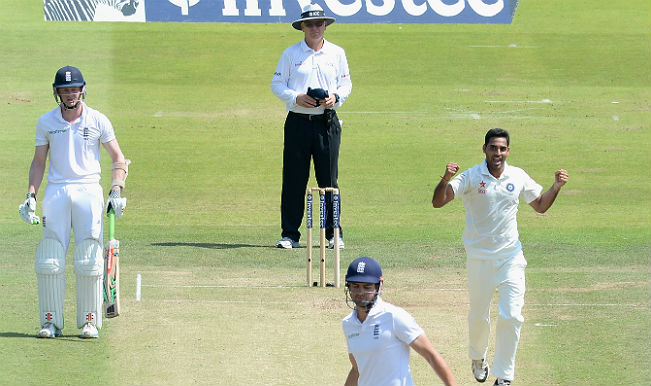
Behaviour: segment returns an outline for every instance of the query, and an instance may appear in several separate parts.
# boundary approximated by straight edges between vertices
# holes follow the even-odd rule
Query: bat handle
[[[115,216],[114,209],[110,208],[107,215],[108,217],[108,223],[109,227],[108,232],[108,236],[109,240],[110,240],[114,239],[115,231]]]

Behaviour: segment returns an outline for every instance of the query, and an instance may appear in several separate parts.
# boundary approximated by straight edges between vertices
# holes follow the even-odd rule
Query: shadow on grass
[[[1,334],[0,332],[0,337],[5,338],[36,338],[36,334],[29,334],[14,332],[2,332]]]
[[[172,242],[164,242],[160,243],[152,243],[151,246],[174,247],[178,247],[176,246],[185,247],[203,248],[212,249],[225,249],[248,248],[276,248],[275,246],[263,245],[242,244],[236,243],[231,244],[221,243],[194,243]]]
[[[97,341],[97,339],[83,339],[76,335],[63,335],[52,339],[44,338],[38,338],[36,333],[32,334],[21,333],[17,332],[0,332],[0,338],[26,338],[38,340],[48,341],[52,340],[53,341],[58,341],[62,340],[69,341],[86,342]]]

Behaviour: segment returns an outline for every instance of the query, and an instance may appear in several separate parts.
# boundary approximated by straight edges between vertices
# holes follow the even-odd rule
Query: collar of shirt
[[[497,180],[490,172],[488,169],[487,162],[485,158],[484,160],[481,164],[481,172],[482,174],[487,176],[490,178]],[[505,160],[504,163],[504,170],[499,179],[508,178],[510,174],[510,166]]]
[[[318,54],[327,53],[330,48],[330,44],[324,37],[323,41],[323,45],[319,51],[315,51],[310,47],[306,43],[305,39],[301,40],[301,48],[305,51],[311,51],[315,54]]]

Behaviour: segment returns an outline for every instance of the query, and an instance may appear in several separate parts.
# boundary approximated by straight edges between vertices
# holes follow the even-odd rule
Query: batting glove
[[[124,213],[126,207],[126,203],[127,199],[125,198],[121,198],[121,192],[120,188],[115,190],[111,190],[108,197],[107,204],[107,208],[106,210],[108,215],[109,210],[112,208],[114,212],[116,220],[120,218]]]
[[[29,224],[35,225],[40,223],[40,218],[35,214],[36,208],[36,197],[35,193],[28,193],[25,202],[19,206],[19,212],[23,220]]]

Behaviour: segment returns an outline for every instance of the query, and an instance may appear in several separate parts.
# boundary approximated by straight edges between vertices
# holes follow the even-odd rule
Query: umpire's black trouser
[[[289,112],[285,121],[284,130],[283,171],[281,203],[281,217],[282,237],[289,237],[295,241],[299,241],[300,237],[299,228],[302,222],[305,208],[305,198],[310,170],[310,160],[314,160],[315,177],[319,187],[333,187],[338,188],[338,161],[341,133],[341,126],[334,110],[329,110],[322,116],[310,120],[305,115]],[[332,194],[326,193],[326,239],[333,238]],[[318,228],[318,195],[314,196],[314,226]]]

